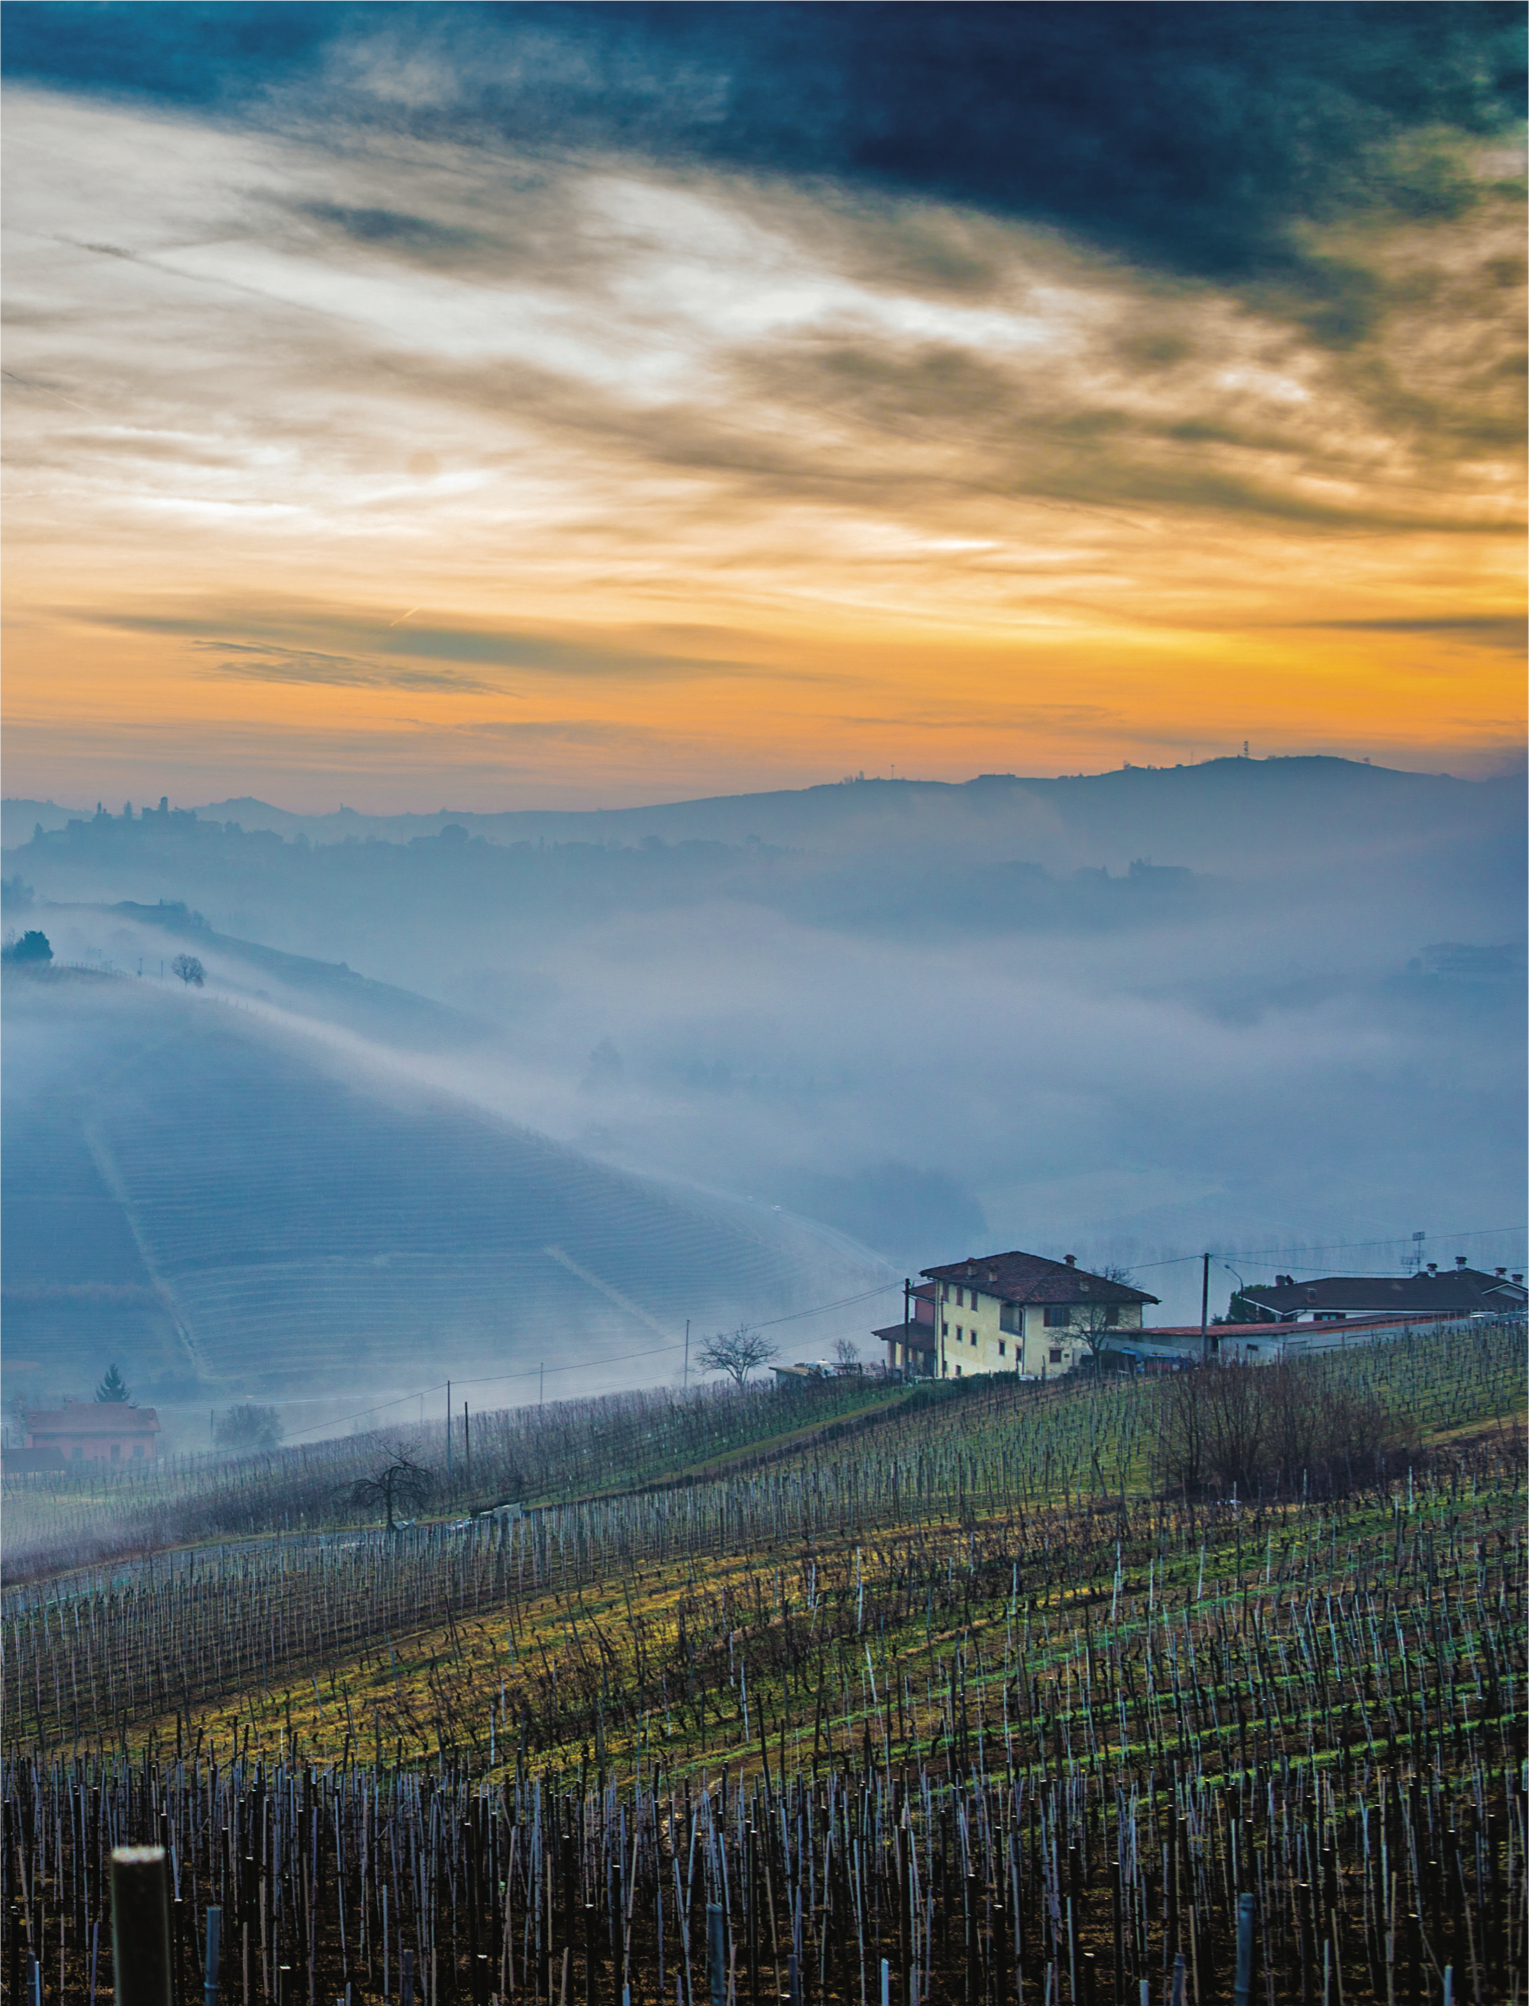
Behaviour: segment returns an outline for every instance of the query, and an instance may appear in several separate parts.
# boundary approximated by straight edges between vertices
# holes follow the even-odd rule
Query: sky
[[[890,773],[941,779],[1320,751],[1466,775],[1503,771],[1523,749],[1522,9],[1473,5],[250,6],[5,6],[6,793],[67,801],[258,796],[301,811],[613,805]]]

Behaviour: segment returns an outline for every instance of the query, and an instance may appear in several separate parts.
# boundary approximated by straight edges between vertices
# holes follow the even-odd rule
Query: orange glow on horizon
[[[340,177],[348,202],[402,202],[389,159],[336,157],[297,138],[227,138],[194,118],[21,91],[9,113],[20,219],[7,287],[23,314],[11,351],[6,792],[70,800],[258,793],[292,807],[589,805],[809,783],[860,770],[935,778],[1176,763],[1231,752],[1341,752],[1389,763],[1488,772],[1520,756],[1524,731],[1519,436],[1500,359],[1518,336],[1511,290],[1461,311],[1400,280],[1425,269],[1460,285],[1518,244],[1516,203],[1486,200],[1468,226],[1411,227],[1344,246],[1396,281],[1397,308],[1363,353],[1318,347],[1281,311],[1153,276],[1017,225],[983,223],[997,278],[979,304],[868,266],[869,221],[824,195],[572,163],[556,193],[573,244],[533,270],[466,263],[442,277],[393,254],[296,235],[268,189],[295,204]],[[877,213],[877,231],[970,229],[961,214],[912,203]],[[1375,389],[1384,379],[1444,413],[1434,437]],[[450,208],[449,148],[431,198]]]

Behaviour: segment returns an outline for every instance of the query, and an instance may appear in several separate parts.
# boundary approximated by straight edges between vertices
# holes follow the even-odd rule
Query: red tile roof
[[[1496,1312],[1510,1314],[1523,1309],[1528,1293],[1521,1281],[1458,1266],[1440,1272],[1368,1277],[1334,1276],[1297,1281],[1281,1277],[1272,1285],[1251,1286],[1240,1291],[1243,1301],[1267,1309],[1276,1320],[1327,1311],[1355,1314]]]
[[[905,1344],[911,1348],[933,1351],[936,1347],[934,1324],[910,1321],[872,1331],[873,1337],[884,1342],[895,1342]]]
[[[1253,1323],[1229,1324],[1211,1323],[1206,1328],[1206,1336],[1212,1340],[1253,1338],[1274,1340],[1295,1337],[1306,1338],[1318,1333],[1327,1334],[1360,1333],[1402,1325],[1418,1325],[1427,1319],[1414,1312],[1338,1319],[1326,1322],[1282,1323],[1267,1320]],[[1108,1341],[1146,1339],[1201,1339],[1201,1325],[1195,1324],[1179,1326],[1147,1326],[1140,1330],[1110,1331]],[[1446,1313],[1436,1320],[1451,1321],[1462,1313]]]
[[[1152,1304],[1160,1301],[1155,1296],[1079,1268],[1070,1261],[1056,1261],[1016,1250],[923,1270],[923,1274],[937,1281],[971,1286],[984,1294],[1015,1304]]]
[[[26,1416],[26,1427],[29,1434],[114,1435],[118,1436],[160,1432],[157,1409],[138,1407],[119,1402],[71,1403],[59,1410],[32,1410]]]

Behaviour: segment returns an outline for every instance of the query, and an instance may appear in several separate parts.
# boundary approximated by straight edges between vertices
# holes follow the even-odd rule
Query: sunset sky
[[[947,779],[1318,750],[1467,774],[1503,770],[1523,747],[1522,11],[1517,5],[67,6],[6,6],[6,793],[78,801],[254,795],[304,810],[618,804],[884,773]]]

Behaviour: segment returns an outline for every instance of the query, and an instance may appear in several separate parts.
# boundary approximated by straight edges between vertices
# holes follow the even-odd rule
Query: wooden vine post
[[[172,2006],[167,1859],[161,1847],[119,1847],[112,1851],[110,1869],[114,1985],[116,2006]]]

